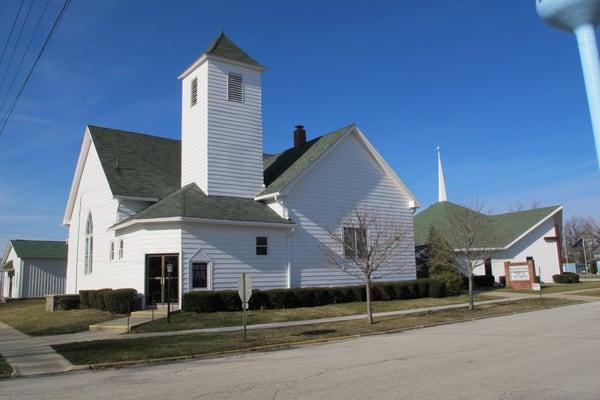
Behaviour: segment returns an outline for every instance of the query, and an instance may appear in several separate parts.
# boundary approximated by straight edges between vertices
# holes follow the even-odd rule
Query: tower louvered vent
[[[243,79],[242,75],[235,73],[228,73],[228,101],[243,103]]]
[[[198,84],[198,79],[196,78],[194,78],[191,83],[191,106],[193,106],[197,104]]]

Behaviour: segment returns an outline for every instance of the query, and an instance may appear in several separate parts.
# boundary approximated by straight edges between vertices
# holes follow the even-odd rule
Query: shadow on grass
[[[317,330],[313,330],[305,331],[294,335],[297,336],[314,336],[330,334],[337,332],[335,329],[319,329]]]

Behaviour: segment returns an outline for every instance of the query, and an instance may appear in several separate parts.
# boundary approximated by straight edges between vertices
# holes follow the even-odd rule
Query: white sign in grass
[[[510,279],[512,281],[526,281],[530,280],[529,270],[529,266],[511,266],[509,267]]]

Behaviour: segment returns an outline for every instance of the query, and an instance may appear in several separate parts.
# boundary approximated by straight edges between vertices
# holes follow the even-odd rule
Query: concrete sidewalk
[[[42,341],[31,340],[31,337],[1,322],[0,323],[0,353],[12,367],[14,375],[18,376],[33,375],[69,371],[76,368],[64,358],[53,350],[50,346]]]

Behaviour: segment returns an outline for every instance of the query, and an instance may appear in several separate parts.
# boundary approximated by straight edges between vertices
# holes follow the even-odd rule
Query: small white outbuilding
[[[67,261],[67,244],[63,241],[12,240],[11,240],[10,240],[5,251],[0,265],[1,283],[0,296],[6,298],[40,298],[48,294],[63,294],[65,290],[65,284]]]

